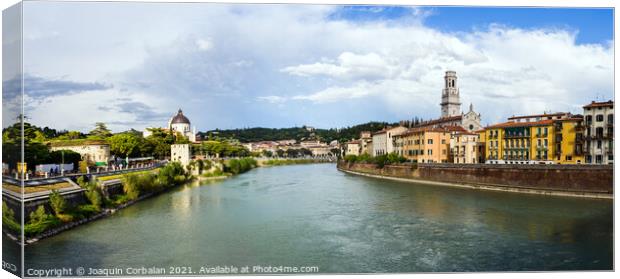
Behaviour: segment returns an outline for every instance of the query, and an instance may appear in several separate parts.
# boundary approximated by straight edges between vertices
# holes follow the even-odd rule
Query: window
[[[608,114],[607,117],[608,118],[607,123],[609,124],[613,124],[614,120],[614,114]]]
[[[547,147],[548,145],[548,140],[546,139],[544,139],[544,147]]]
[[[432,155],[432,149],[428,149],[428,155]]]
[[[441,141],[441,144],[445,144],[446,142],[445,138],[444,140],[443,138]],[[457,140],[458,142],[458,137]]]
[[[597,140],[597,149],[601,149],[602,147],[602,141],[601,140]]]
[[[433,140],[432,139],[428,139],[427,143],[429,144],[433,144]]]
[[[603,122],[604,120],[604,116],[602,114],[598,114],[597,116],[596,114],[596,122]]]
[[[572,156],[568,156],[568,154],[565,158],[566,161],[571,161],[572,160]]]
[[[598,137],[602,137],[603,135],[603,129],[604,131],[603,127],[597,127],[596,130],[596,136]]]

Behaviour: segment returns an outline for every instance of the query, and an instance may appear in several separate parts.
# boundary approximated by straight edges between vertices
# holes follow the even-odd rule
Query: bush
[[[95,206],[95,205],[90,204],[92,205],[81,205],[77,207],[73,213],[74,217],[81,219],[90,217],[100,212],[100,208]]]
[[[57,190],[52,190],[50,195],[49,196],[49,200],[52,208],[55,213],[56,217],[62,214],[65,210],[67,205],[65,200],[60,194]]]
[[[15,221],[14,211],[3,201],[2,204],[2,222],[3,226],[14,232],[18,232],[22,229],[19,223]]]
[[[363,163],[370,163],[372,162],[372,158],[368,153],[364,153],[360,155],[357,158],[356,162]]]
[[[396,153],[389,153],[387,157],[387,162],[390,164],[394,164],[403,163],[407,161],[404,157],[399,155]]]
[[[41,204],[35,211],[31,212],[29,216],[30,218],[28,223],[24,227],[24,233],[28,236],[37,235],[51,228],[60,224],[60,220],[52,215],[47,214],[44,207]]]
[[[225,167],[225,171],[229,172],[233,174],[238,174],[243,173],[257,166],[257,161],[254,159],[250,157],[246,157],[244,158],[236,159],[232,159],[228,160],[224,166]]]
[[[86,189],[85,194],[85,195],[91,204],[96,208],[97,208],[97,211],[100,211],[103,200],[102,194],[97,186],[97,183],[94,181],[86,182],[84,178],[84,176],[80,176],[77,180],[77,181],[81,188]]]
[[[99,190],[96,184],[92,183],[92,185],[89,185],[85,194],[87,198],[90,202],[97,210],[98,212],[101,208],[101,207],[103,200],[102,195]]]
[[[346,155],[344,158],[344,160],[345,162],[354,163],[357,161],[357,156],[355,155]]]
[[[171,187],[187,181],[187,175],[180,163],[176,162],[171,162],[165,166],[160,169],[158,173],[156,178],[159,184],[162,188]],[[179,176],[183,177],[183,179],[178,179]]]
[[[129,200],[134,200],[138,198],[140,196],[141,190],[140,175],[136,174],[128,174],[123,177],[122,181],[123,187],[123,191]]]
[[[383,168],[388,161],[387,156],[388,155],[381,155],[373,158],[374,163],[380,168]]]

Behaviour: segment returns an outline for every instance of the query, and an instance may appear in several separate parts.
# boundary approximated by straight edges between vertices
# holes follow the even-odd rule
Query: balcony
[[[574,127],[575,131],[583,131],[585,128],[583,125],[579,124],[578,124]]]

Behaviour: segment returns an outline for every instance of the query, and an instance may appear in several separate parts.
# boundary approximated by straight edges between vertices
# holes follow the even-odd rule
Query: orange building
[[[409,129],[403,133],[394,137],[395,152],[413,162],[420,163],[449,163],[450,137],[451,133],[449,129],[443,128],[433,128],[428,127],[424,128],[415,128]]]

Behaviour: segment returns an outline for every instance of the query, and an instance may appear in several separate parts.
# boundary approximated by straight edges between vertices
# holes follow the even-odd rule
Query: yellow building
[[[585,157],[584,146],[585,140],[583,132],[584,132],[583,119],[580,117],[570,117],[572,118],[563,119],[554,121],[555,143],[555,156],[554,161],[559,164],[578,164],[585,163]]]
[[[576,164],[584,162],[581,117],[576,117],[569,114],[553,114],[553,117],[541,118],[539,114],[530,118],[522,117],[513,117],[511,121],[490,126],[485,129],[486,150],[486,162],[492,164]]]
[[[450,132],[448,129],[440,128],[412,128],[394,137],[395,152],[413,162],[424,163],[445,163],[449,162],[450,139]]]

